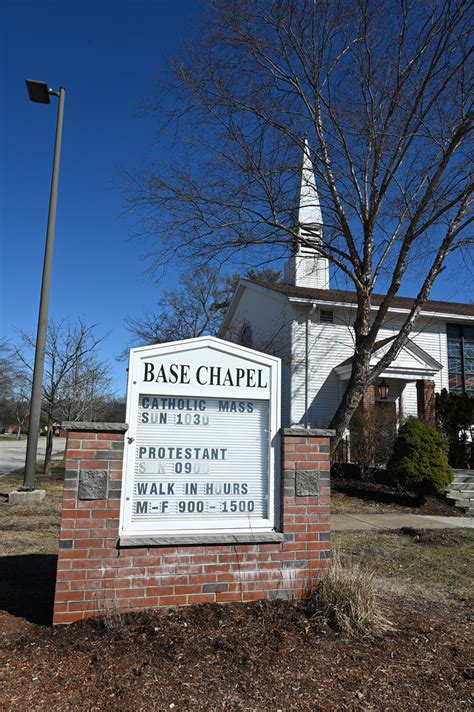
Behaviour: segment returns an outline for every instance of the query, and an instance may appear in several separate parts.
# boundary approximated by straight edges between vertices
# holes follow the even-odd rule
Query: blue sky
[[[125,392],[126,364],[114,360],[130,338],[123,326],[123,317],[152,307],[158,292],[146,274],[142,246],[129,237],[137,226],[134,218],[124,214],[124,198],[119,182],[119,169],[141,168],[156,138],[152,120],[141,117],[139,107],[168,57],[176,53],[182,38],[191,38],[201,6],[193,0],[167,0],[98,2],[61,0],[2,0],[0,12],[2,108],[0,112],[1,149],[0,154],[1,195],[0,220],[1,255],[0,334],[14,340],[17,327],[34,333],[36,326],[49,197],[57,102],[53,97],[51,106],[30,103],[23,80],[30,78],[43,80],[55,88],[63,84],[66,90],[63,139],[50,312],[50,318],[82,316],[87,323],[98,323],[98,332],[109,333],[100,355],[110,361],[117,392]]]
[[[108,335],[101,348],[101,357],[109,361],[117,394],[123,394],[126,386],[126,364],[115,359],[130,340],[123,323],[125,317],[151,309],[159,295],[157,287],[146,273],[143,246],[130,236],[138,227],[136,218],[124,212],[124,198],[119,179],[120,168],[131,170],[142,167],[151,149],[172,153],[172,147],[158,140],[152,119],[140,116],[139,106],[163,69],[166,59],[175,54],[183,39],[191,39],[199,22],[200,8],[199,0],[129,0],[72,2],[68,0],[3,0],[0,7],[2,109],[0,113],[0,170],[1,180],[0,231],[1,249],[0,334],[14,340],[17,328],[35,332],[47,217],[56,114],[56,100],[49,106],[29,103],[24,78],[43,79],[55,88],[62,84],[66,89],[65,113],[50,318],[82,317],[87,323],[98,323],[98,332]],[[456,278],[460,263],[445,271],[432,292],[432,298],[462,301],[472,298],[472,288]],[[161,286],[173,286],[173,275],[169,271]]]

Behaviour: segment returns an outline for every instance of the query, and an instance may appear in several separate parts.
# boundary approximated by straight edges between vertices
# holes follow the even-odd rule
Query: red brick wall
[[[416,382],[417,392],[417,404],[418,418],[432,425],[436,425],[435,393],[435,382],[432,380],[420,380]]]
[[[66,471],[53,623],[68,623],[82,618],[161,606],[276,598],[302,594],[329,565],[330,538],[329,507],[329,437],[310,434],[316,431],[299,431],[299,435],[282,433],[281,522],[282,542],[188,546],[119,548],[118,541],[121,478],[124,434],[111,432],[69,431],[66,453]],[[82,501],[77,498],[80,470],[105,470],[107,474],[107,493],[104,499]],[[319,478],[319,496],[304,496],[308,482],[313,484]]]

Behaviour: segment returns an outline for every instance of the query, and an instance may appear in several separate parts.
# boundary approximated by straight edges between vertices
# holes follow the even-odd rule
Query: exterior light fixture
[[[25,80],[26,85],[29,97],[32,102],[37,103],[50,104],[50,91],[47,84],[45,82],[36,80]]]
[[[379,383],[378,388],[378,393],[381,400],[387,400],[389,395],[389,387],[385,380],[383,380]]]

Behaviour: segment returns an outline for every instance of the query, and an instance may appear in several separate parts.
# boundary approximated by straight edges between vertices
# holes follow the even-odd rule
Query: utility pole
[[[27,79],[26,83],[30,99],[38,103],[50,103],[50,95],[58,97],[58,109],[49,208],[40,300],[32,387],[31,396],[24,480],[18,491],[29,492],[35,490],[35,477],[43,385],[46,340],[47,336],[48,316],[55,228],[62,132],[65,90],[62,86],[56,91],[50,89],[46,83]]]

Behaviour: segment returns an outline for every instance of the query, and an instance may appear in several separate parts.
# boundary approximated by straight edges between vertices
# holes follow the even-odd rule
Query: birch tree
[[[216,0],[209,3],[198,39],[172,65],[169,85],[161,84],[149,106],[163,131],[171,127],[176,141],[172,165],[152,164],[131,180],[130,202],[143,216],[143,232],[149,237],[157,260],[168,256],[220,263],[240,258],[247,266],[269,264],[288,255],[297,241],[315,245],[310,226],[302,233],[294,212],[305,135],[310,145],[324,221],[324,234],[318,245],[319,254],[328,258],[342,281],[357,293],[352,374],[332,424],[337,429],[336,446],[367,388],[394,359],[408,337],[439,273],[453,254],[473,244],[468,230],[471,221],[472,177],[468,150],[472,125],[472,52],[469,32],[473,19],[472,3],[459,0]],[[375,367],[370,367],[370,355],[383,321],[411,269],[417,278],[416,295],[393,344]],[[385,296],[374,311],[372,300],[374,290]]]

